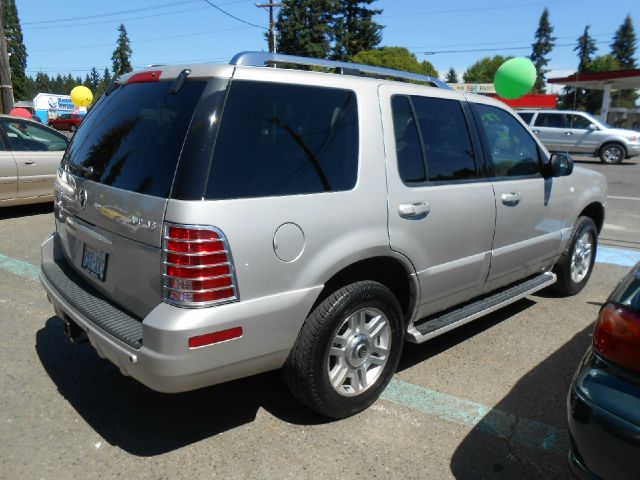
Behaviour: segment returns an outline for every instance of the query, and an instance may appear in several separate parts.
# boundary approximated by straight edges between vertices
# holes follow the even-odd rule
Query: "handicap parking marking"
[[[39,279],[39,268],[29,263],[11,258],[0,253],[0,269],[16,275],[36,281]]]
[[[472,401],[393,378],[380,398],[440,419],[468,426],[490,434],[514,444],[525,447],[532,448],[564,456],[569,449],[569,439],[567,431],[538,421],[525,418]]]
[[[610,264],[628,267],[631,267],[640,261],[640,251],[630,250],[598,245],[596,257],[596,262],[601,263]]]

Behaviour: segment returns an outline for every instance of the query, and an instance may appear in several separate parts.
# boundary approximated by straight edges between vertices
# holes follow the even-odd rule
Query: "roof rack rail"
[[[449,85],[435,77],[386,68],[354,63],[280,54],[263,52],[254,52],[249,51],[236,54],[230,61],[230,65],[249,66],[274,66],[284,64],[290,64],[321,67],[335,70],[335,73],[346,75],[363,75],[378,78],[385,78],[399,80],[409,80],[423,82],[439,88],[450,89]]]

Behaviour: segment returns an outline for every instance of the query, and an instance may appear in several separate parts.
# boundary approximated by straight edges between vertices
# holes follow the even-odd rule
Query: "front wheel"
[[[558,293],[568,296],[577,294],[582,290],[588,281],[592,272],[594,266],[597,249],[597,231],[595,223],[591,218],[583,216],[578,218],[574,227],[568,250],[563,254],[554,268],[554,271],[557,275],[558,279],[554,287]]]
[[[403,320],[402,311],[396,298],[387,287],[372,281],[361,281],[341,288],[318,305],[305,321],[284,368],[285,379],[292,393],[304,404],[323,415],[334,418],[343,418],[357,413],[367,408],[377,399],[389,382],[398,364],[403,344]]]
[[[619,164],[624,160],[625,156],[625,150],[623,146],[619,144],[615,143],[610,143],[603,146],[600,152],[599,156],[602,163],[609,164]]]

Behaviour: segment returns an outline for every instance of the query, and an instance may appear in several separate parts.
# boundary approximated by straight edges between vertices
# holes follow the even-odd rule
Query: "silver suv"
[[[611,127],[588,113],[577,111],[539,110],[518,110],[517,112],[522,118],[533,130],[549,151],[577,153],[598,156],[603,163],[612,164],[621,163],[625,158],[629,158],[640,154],[640,132]]]
[[[282,367],[290,389],[304,404],[335,419],[359,412],[377,399],[396,369],[404,340],[421,343],[554,283],[561,294],[575,294],[583,288],[593,268],[598,233],[603,226],[606,182],[602,175],[576,167],[566,155],[550,155],[506,105],[490,98],[452,91],[437,79],[381,68],[279,55],[247,53],[237,55],[228,65],[158,66],[122,76],[91,111],[72,140],[56,177],[55,232],[43,243],[41,281],[70,339],[88,338],[98,354],[154,390],[178,393]],[[286,68],[298,63],[308,70]]]

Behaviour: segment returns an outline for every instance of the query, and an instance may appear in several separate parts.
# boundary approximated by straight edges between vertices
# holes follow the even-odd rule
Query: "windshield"
[[[84,119],[65,156],[63,163],[70,173],[107,185],[122,189],[160,197],[168,197],[183,143],[196,106],[207,82],[193,80],[187,82],[176,95],[171,93],[172,81],[127,84],[119,86],[109,95],[99,101],[89,115]]]

